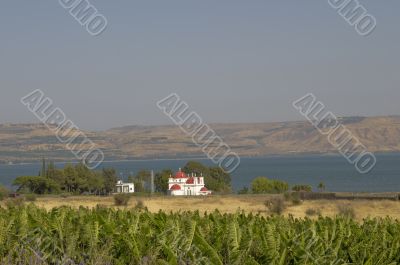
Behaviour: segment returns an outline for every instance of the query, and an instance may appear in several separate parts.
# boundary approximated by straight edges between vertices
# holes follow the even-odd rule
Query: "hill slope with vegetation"
[[[214,124],[210,125],[236,153],[242,156],[258,156],[276,154],[331,153],[338,152],[328,142],[326,136],[321,135],[307,120],[299,122],[291,122],[236,124]],[[175,125],[168,126],[129,126],[98,132],[83,132],[104,151],[107,160],[147,158],[175,158],[204,156],[200,148],[194,145],[190,137],[186,135]],[[66,146],[58,142],[54,134],[44,126],[39,124],[2,124],[0,128],[0,163],[40,161],[41,157],[51,157],[56,161],[63,161],[74,160],[73,156]],[[341,122],[372,152],[400,152],[400,116],[388,116],[386,117],[371,117],[367,118],[357,117],[341,118]]]

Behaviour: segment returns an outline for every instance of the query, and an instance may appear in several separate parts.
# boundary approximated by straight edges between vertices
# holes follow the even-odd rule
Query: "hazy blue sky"
[[[207,0],[117,1],[103,0],[91,1],[108,20],[108,27],[101,36],[93,37],[55,0],[5,0],[0,9],[0,84],[1,88],[0,107],[0,123],[36,122],[35,117],[18,101],[22,96],[35,89],[41,88],[80,128],[96,130],[125,125],[140,124],[169,124],[169,120],[156,106],[155,102],[173,92],[177,93],[207,122],[258,122],[298,120],[303,118],[291,107],[291,102],[311,91],[337,115],[400,115],[400,35],[400,0],[360,1],[379,21],[376,29],[369,37],[360,37],[329,5],[327,1]]]

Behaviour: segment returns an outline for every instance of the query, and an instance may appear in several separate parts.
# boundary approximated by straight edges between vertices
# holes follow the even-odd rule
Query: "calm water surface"
[[[329,191],[379,192],[390,191],[400,191],[400,153],[394,154],[383,154],[377,155],[377,163],[375,168],[368,174],[361,174],[341,156],[320,156],[316,155],[298,156],[262,157],[256,158],[242,158],[240,165],[232,175],[232,184],[235,190],[248,186],[253,178],[259,176],[264,176],[283,180],[292,185],[297,184],[309,184],[316,188],[319,182],[324,182]],[[141,169],[152,169],[156,171],[166,168],[170,168],[174,170],[184,166],[188,159],[181,159],[177,160],[154,160],[104,162],[101,167],[113,167],[118,170],[118,174],[124,178],[130,173],[134,174]],[[0,183],[7,186],[11,186],[12,182],[17,176],[26,175],[37,175],[41,167],[41,163],[36,164],[14,165],[0,165]],[[198,161],[210,166],[214,164],[210,161],[205,159],[198,159]],[[63,167],[64,163],[58,163],[56,167]]]

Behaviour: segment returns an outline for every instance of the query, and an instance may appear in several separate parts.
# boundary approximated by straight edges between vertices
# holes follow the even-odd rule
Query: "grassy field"
[[[168,212],[189,211],[199,210],[201,213],[214,211],[216,209],[223,213],[234,213],[238,210],[242,210],[248,213],[259,213],[263,215],[271,215],[264,203],[272,197],[269,195],[229,195],[225,196],[195,197],[171,197],[167,196],[145,197],[133,197],[126,208],[134,208],[139,200],[151,212],[157,212],[161,210]],[[311,209],[319,213],[323,216],[332,217],[338,214],[341,207],[348,206],[354,210],[356,220],[360,221],[365,218],[370,217],[384,217],[388,216],[400,220],[400,201],[380,200],[315,200],[311,201],[307,200],[296,205],[289,201],[285,201],[285,208],[283,212],[285,216],[292,215],[295,217],[305,217],[307,210]],[[113,197],[77,196],[73,196],[64,198],[57,196],[46,196],[42,197],[38,197],[34,203],[38,206],[49,210],[55,207],[64,206],[70,206],[76,208],[80,206],[89,207],[95,207],[99,205],[110,207],[115,207]]]

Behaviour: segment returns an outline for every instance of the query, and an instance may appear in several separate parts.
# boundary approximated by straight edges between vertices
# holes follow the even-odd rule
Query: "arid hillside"
[[[209,124],[215,130],[233,150],[242,156],[257,156],[277,154],[326,153],[336,153],[335,149],[330,145],[325,136],[321,135],[308,121],[299,122],[220,124]],[[171,158],[204,156],[200,149],[177,126],[129,126],[98,132],[85,132],[85,134],[103,150],[107,160],[147,158]],[[43,156],[52,158],[57,161],[66,161],[74,158],[66,146],[58,141],[54,134],[43,125],[39,124],[2,124],[0,128],[0,163],[37,161]],[[357,117],[342,118],[341,122],[372,152],[400,152],[400,116],[394,116],[387,117],[373,117],[369,118]]]

